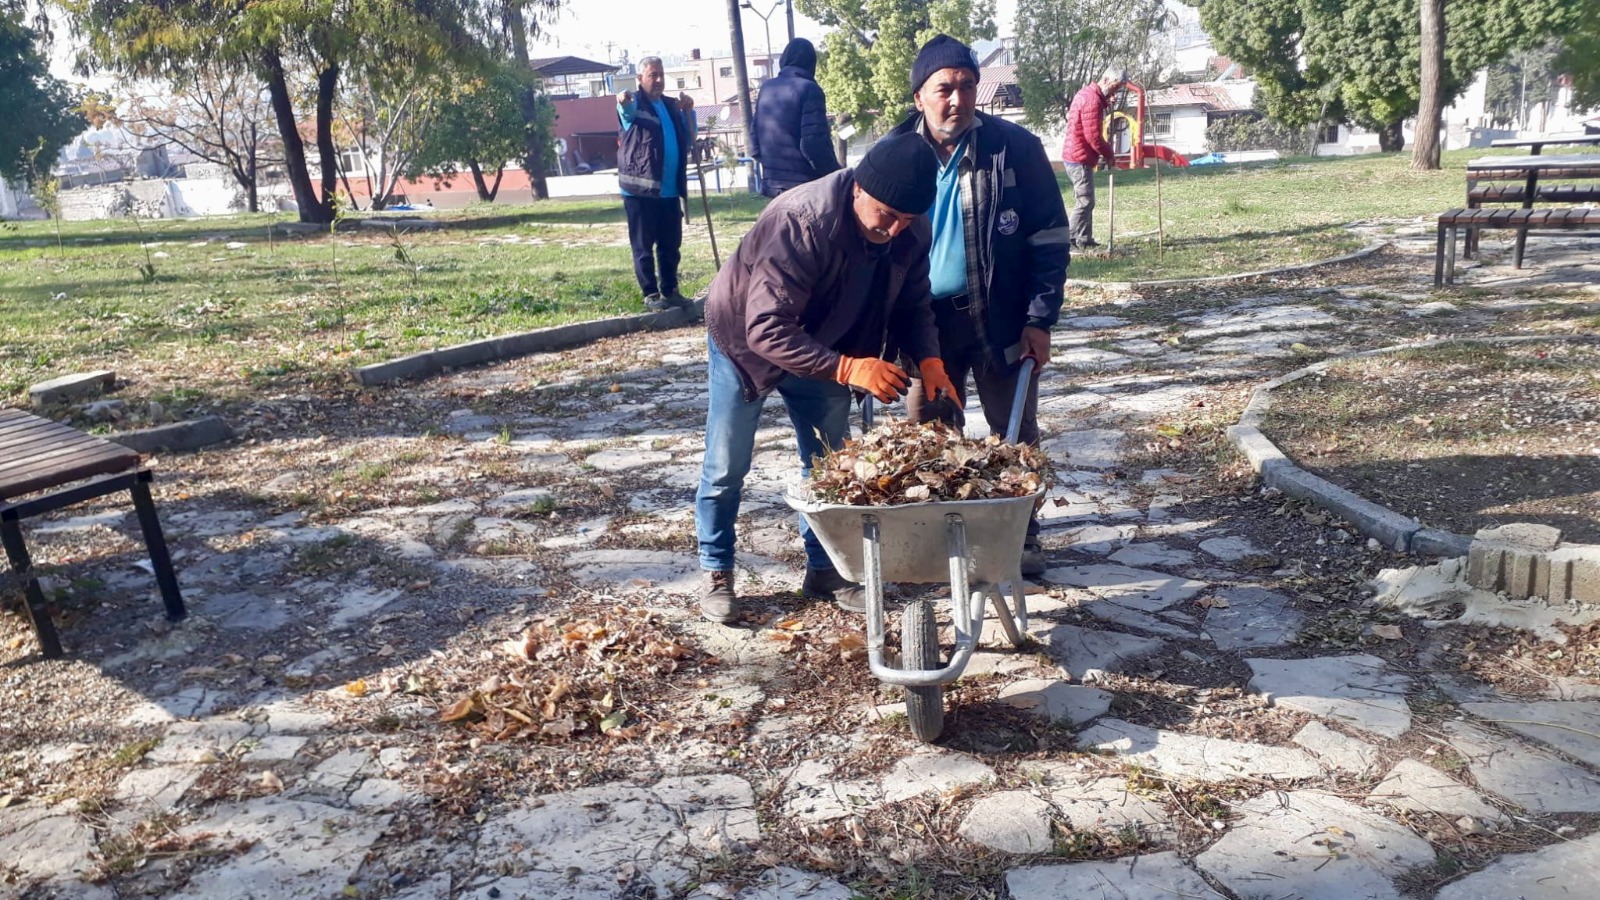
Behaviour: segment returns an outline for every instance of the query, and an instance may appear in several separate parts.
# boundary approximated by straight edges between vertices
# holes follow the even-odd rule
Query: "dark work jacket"
[[[787,374],[833,380],[841,356],[892,358],[899,350],[915,361],[938,356],[937,332],[931,309],[928,259],[931,237],[927,217],[919,217],[889,243],[887,288],[881,297],[868,296],[853,303],[841,301],[853,276],[871,262],[852,210],[853,170],[839,171],[786,192],[768,205],[711,284],[704,314],[711,339],[738,369],[747,402],[770,393]],[[863,322],[880,323],[877,329],[859,327]],[[875,301],[882,305],[875,310],[863,304]]]
[[[762,83],[754,114],[752,156],[760,162],[763,170],[763,191],[769,196],[821,177],[841,168],[835,154],[825,107],[825,94],[808,69],[790,65],[782,68],[777,76]]]
[[[688,117],[676,107],[676,101],[664,97],[663,102],[669,110],[679,150],[677,171],[663,174],[664,158],[664,131],[653,104],[643,92],[634,92],[635,115],[631,126],[622,132],[618,169],[620,186],[630,194],[643,197],[661,197],[663,181],[668,177],[676,180],[678,198],[687,198],[687,165],[694,139]]]
[[[1039,138],[1022,127],[980,112],[971,135],[972,166],[961,175],[961,196],[966,233],[969,298],[977,318],[974,323],[986,341],[992,362],[1007,366],[1019,359],[1022,328],[1029,325],[1049,330],[1058,320],[1064,297],[1064,283],[1070,259],[1067,219],[1061,190]],[[914,112],[894,133],[917,132],[922,114]]]

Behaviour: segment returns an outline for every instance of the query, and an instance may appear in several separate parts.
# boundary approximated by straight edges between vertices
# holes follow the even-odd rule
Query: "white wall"
[[[18,198],[16,193],[2,176],[0,179],[0,218],[15,218],[18,214]]]
[[[1188,157],[1203,155],[1208,149],[1206,130],[1208,122],[1204,108],[1197,106],[1165,108],[1152,112],[1152,116],[1157,112],[1171,117],[1169,132],[1158,134],[1152,130],[1146,133],[1145,142],[1167,146]]]

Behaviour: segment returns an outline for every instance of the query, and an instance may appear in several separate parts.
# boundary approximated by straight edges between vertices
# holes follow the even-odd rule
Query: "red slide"
[[[1156,158],[1176,167],[1189,167],[1189,162],[1185,157],[1168,147],[1162,145],[1142,144],[1141,148],[1143,155],[1147,158]]]

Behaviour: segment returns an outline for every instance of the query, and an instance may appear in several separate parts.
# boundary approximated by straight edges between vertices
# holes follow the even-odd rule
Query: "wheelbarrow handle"
[[[1017,443],[1019,436],[1027,397],[1033,374],[1037,365],[1036,360],[1031,356],[1024,356],[1020,363],[1011,410],[1005,437],[1006,443]]]

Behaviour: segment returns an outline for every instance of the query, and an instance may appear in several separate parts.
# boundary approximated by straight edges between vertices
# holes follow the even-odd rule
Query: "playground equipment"
[[[1145,168],[1147,160],[1156,159],[1178,167],[1187,167],[1190,163],[1183,155],[1166,146],[1144,142],[1144,124],[1147,119],[1145,91],[1142,85],[1129,81],[1125,83],[1123,88],[1114,99],[1112,110],[1103,124],[1103,136],[1116,148],[1120,147],[1122,137],[1126,137],[1129,150],[1115,154],[1116,168],[1136,169]],[[1134,95],[1130,113],[1129,94]]]

